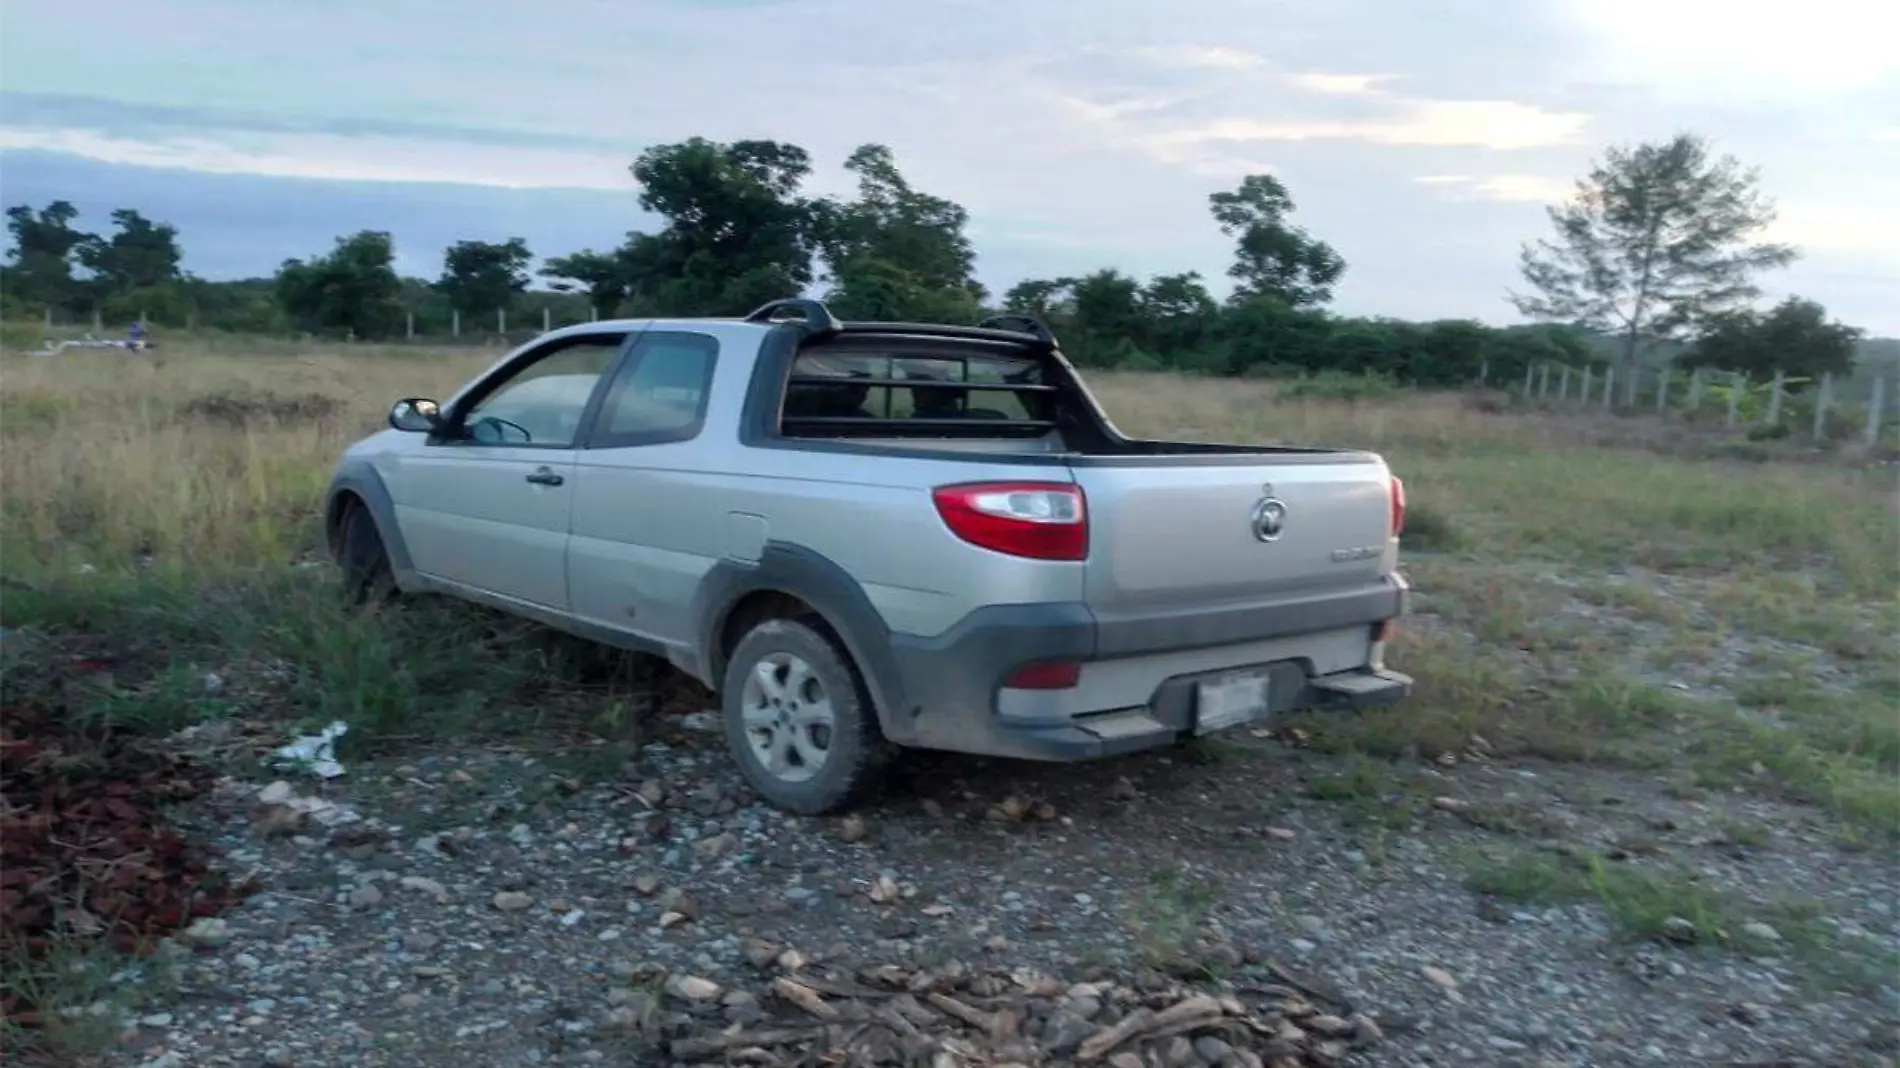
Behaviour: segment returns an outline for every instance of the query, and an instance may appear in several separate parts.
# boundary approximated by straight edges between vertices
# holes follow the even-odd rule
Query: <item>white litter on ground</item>
[[[273,751],[274,764],[295,766],[318,777],[327,779],[343,775],[346,769],[334,758],[335,741],[348,731],[347,723],[335,721],[318,734],[301,736],[294,741]]]

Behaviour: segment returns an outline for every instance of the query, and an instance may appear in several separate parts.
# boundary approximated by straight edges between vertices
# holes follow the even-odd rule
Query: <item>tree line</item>
[[[1507,294],[1531,324],[1498,328],[1467,320],[1416,322],[1336,315],[1326,308],[1348,264],[1335,249],[1293,222],[1294,197],[1274,175],[1251,175],[1207,198],[1212,221],[1234,244],[1230,296],[1218,301],[1197,271],[1139,277],[1108,267],[1080,276],[1024,280],[995,295],[978,282],[964,207],[911,185],[886,145],[863,144],[843,162],[858,184],[850,199],[808,195],[812,157],[798,145],[768,140],[712,141],[701,137],[647,147],[631,165],[641,207],[660,219],[657,230],[628,232],[618,245],[536,259],[525,240],[460,241],[445,250],[439,278],[400,277],[390,232],[369,230],[341,237],[327,253],[285,260],[273,277],[213,283],[184,272],[177,229],[125,208],[113,212],[108,236],[84,232],[70,202],[6,210],[14,250],[0,273],[0,300],[9,319],[58,312],[257,332],[295,331],[369,339],[447,332],[450,321],[485,328],[503,312],[522,326],[599,316],[732,316],[784,295],[817,291],[846,319],[970,322],[998,311],[1033,314],[1051,323],[1079,364],[1217,374],[1351,373],[1428,386],[1509,380],[1539,361],[1577,366],[1664,361],[1754,372],[1781,369],[1803,374],[1848,371],[1861,331],[1829,320],[1820,304],[1796,297],[1760,312],[1756,276],[1793,261],[1795,249],[1754,239],[1774,216],[1755,174],[1693,135],[1609,150],[1563,204],[1549,208],[1553,234],[1521,249],[1525,291]]]

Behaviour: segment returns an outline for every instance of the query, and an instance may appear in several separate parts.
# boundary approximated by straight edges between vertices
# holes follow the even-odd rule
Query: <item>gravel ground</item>
[[[233,782],[190,817],[265,889],[220,920],[203,921],[171,950],[173,984],[154,988],[109,1063],[129,1065],[662,1065],[651,1016],[678,1013],[750,1026],[785,1002],[774,977],[863,975],[882,966],[932,974],[1027,973],[1093,1012],[1109,985],[1159,991],[1165,971],[1215,997],[1285,984],[1361,1030],[1326,1052],[1351,1065],[1888,1065],[1898,1033],[1892,985],[1841,992],[1817,981],[1812,957],[1624,938],[1596,904],[1509,906],[1466,888],[1474,850],[1561,842],[1622,850],[1628,865],[1670,862],[1749,900],[1777,901],[1799,886],[1832,929],[1888,952],[1900,942],[1890,857],[1839,850],[1811,832],[1812,814],[1757,801],[1675,800],[1650,780],[1567,766],[1505,766],[1474,758],[1421,770],[1409,787],[1442,799],[1410,819],[1374,818],[1383,800],[1315,801],[1312,784],[1351,772],[1350,765],[1264,738],[1069,768],[919,756],[881,802],[857,817],[791,818],[748,798],[714,736],[692,718],[631,754],[604,747],[560,753],[445,751],[401,765],[361,766],[324,785]],[[1116,1066],[1281,1063],[1196,1040],[1117,1055]],[[1775,830],[1744,848],[1731,840],[1738,817]],[[1089,1034],[1127,1017],[1108,1005],[1076,1026]],[[313,792],[336,807],[300,812]]]

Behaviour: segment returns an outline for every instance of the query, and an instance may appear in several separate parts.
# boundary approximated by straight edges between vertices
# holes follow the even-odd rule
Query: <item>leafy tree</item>
[[[1623,364],[1634,365],[1639,344],[1646,339],[1673,337],[1758,296],[1753,275],[1792,262],[1798,253],[1788,245],[1754,242],[1753,237],[1775,218],[1771,202],[1757,190],[1758,175],[1729,156],[1712,158],[1707,140],[1681,133],[1665,142],[1612,147],[1577,185],[1571,202],[1546,208],[1556,236],[1521,248],[1521,271],[1534,292],[1509,296],[1519,311],[1531,318],[1564,322],[1621,335]]]
[[[1576,368],[1599,365],[1603,362],[1597,347],[1580,331],[1568,325],[1550,323],[1514,324],[1501,329],[1486,329],[1482,360],[1489,365],[1490,381],[1500,384],[1521,382],[1528,368],[1542,364],[1566,365]]]
[[[1220,332],[1229,349],[1227,370],[1231,373],[1256,374],[1275,373],[1287,370],[1312,370],[1330,366],[1329,347],[1331,324],[1326,314],[1317,310],[1294,307],[1274,296],[1252,296],[1231,303],[1221,318]]]
[[[307,261],[293,259],[285,261],[275,280],[277,299],[295,326],[314,332],[348,332],[361,339],[388,336],[403,328],[404,310],[400,300],[402,284],[393,267],[392,235],[381,231],[364,231],[338,239],[330,254]]]
[[[1778,370],[1814,380],[1827,373],[1845,375],[1852,370],[1855,353],[1863,333],[1860,329],[1827,320],[1825,307],[1811,300],[1790,296],[1765,314],[1746,309],[1710,317],[1683,360],[1688,365],[1743,372],[1756,379],[1770,377]]]
[[[878,258],[848,260],[834,278],[835,287],[826,294],[826,300],[839,317],[849,320],[916,322],[971,322],[980,318],[981,308],[976,294],[961,287],[934,287],[922,283],[916,274],[893,262]]]
[[[1211,339],[1219,315],[1219,306],[1203,284],[1199,273],[1190,271],[1182,274],[1156,276],[1142,287],[1139,300],[1144,347],[1160,352],[1196,352],[1204,348]]]
[[[1475,382],[1488,358],[1488,343],[1494,331],[1478,322],[1470,320],[1442,320],[1423,325],[1393,324],[1409,335],[1403,347],[1404,359],[1385,369],[1404,381],[1435,385],[1457,385]]]
[[[1029,279],[1019,282],[1006,291],[1003,301],[1003,309],[1008,313],[1031,315],[1041,320],[1048,321],[1055,319],[1075,280],[1071,278]]]
[[[1139,279],[1126,275],[1112,268],[1106,268],[1073,280],[1069,287],[1071,309],[1069,329],[1097,343],[1123,339],[1135,341],[1143,331],[1142,285]]]
[[[1411,362],[1413,331],[1405,328],[1411,324],[1396,324],[1376,319],[1352,318],[1324,322],[1319,362],[1307,364],[1307,370],[1339,372],[1351,375],[1393,375]]]
[[[586,291],[590,306],[599,318],[613,318],[629,292],[628,265],[620,254],[584,250],[571,255],[549,258],[539,273],[544,277],[555,280],[551,288],[564,292],[577,284]]]
[[[632,297],[678,315],[726,315],[742,313],[767,300],[799,293],[811,282],[814,210],[811,201],[797,194],[810,169],[809,155],[800,147],[771,141],[741,141],[723,144],[696,137],[683,142],[654,146],[643,152],[630,169],[641,186],[640,206],[665,218],[668,224],[656,234],[632,234],[622,250]]]
[[[279,301],[274,278],[256,278],[217,282],[212,282],[187,275],[180,283],[188,308],[195,311],[199,324],[236,332],[267,334],[285,332],[291,325]]]
[[[111,214],[116,232],[108,239],[90,238],[76,246],[77,259],[93,274],[93,287],[103,297],[123,296],[138,290],[153,290],[181,281],[180,264],[182,256],[175,226],[151,222],[135,209],[118,209]]]
[[[458,242],[446,249],[443,274],[436,284],[447,296],[452,307],[469,320],[491,315],[507,307],[511,297],[526,289],[532,256],[523,238],[511,238],[501,243],[466,240]]]
[[[851,154],[844,166],[859,177],[858,199],[848,203],[826,200],[813,204],[813,231],[832,275],[834,289],[828,296],[845,318],[876,317],[912,321],[934,317],[962,321],[977,316],[985,291],[973,278],[975,251],[966,234],[967,212],[959,204],[914,189],[899,171],[890,148],[880,144],[864,144]]]
[[[1294,308],[1329,303],[1334,285],[1345,271],[1346,263],[1332,248],[1286,220],[1295,208],[1290,194],[1280,180],[1268,175],[1248,175],[1235,191],[1212,194],[1209,199],[1212,213],[1224,234],[1237,240],[1236,261],[1227,273],[1237,281],[1236,301],[1266,295]]]
[[[84,291],[74,277],[75,252],[98,241],[97,236],[72,227],[79,212],[69,201],[56,200],[36,213],[26,204],[7,208],[7,225],[14,247],[5,271],[4,286],[10,301],[43,307],[82,307]]]

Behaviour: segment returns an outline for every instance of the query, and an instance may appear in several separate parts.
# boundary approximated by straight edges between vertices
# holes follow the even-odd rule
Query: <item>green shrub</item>
[[[42,348],[45,338],[42,324],[38,322],[15,320],[0,322],[0,348],[9,351],[30,351]]]

